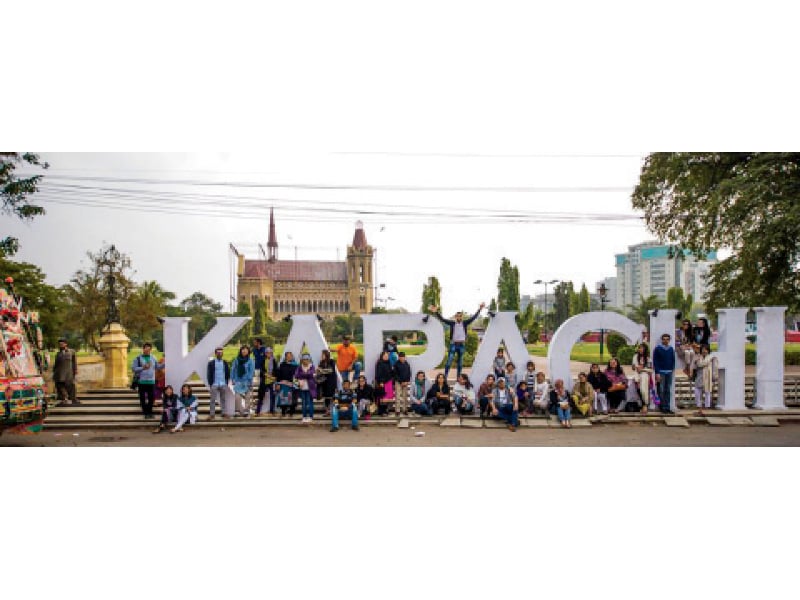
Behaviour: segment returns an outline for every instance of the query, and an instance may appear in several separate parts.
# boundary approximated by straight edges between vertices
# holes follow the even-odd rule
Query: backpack
[[[138,390],[140,374],[134,371],[133,373],[132,380],[130,386],[130,390]],[[140,357],[137,357],[135,360],[137,366],[141,366]]]

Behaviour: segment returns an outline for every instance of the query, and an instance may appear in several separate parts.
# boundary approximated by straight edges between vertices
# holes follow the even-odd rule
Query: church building
[[[271,209],[266,260],[247,259],[242,255],[238,255],[237,278],[237,297],[239,301],[249,303],[252,314],[257,299],[263,299],[266,304],[268,317],[274,321],[290,314],[309,313],[327,318],[350,313],[363,314],[372,312],[375,290],[373,280],[373,248],[368,245],[362,222],[358,220],[351,244],[347,246],[346,261],[279,260],[274,214]]]

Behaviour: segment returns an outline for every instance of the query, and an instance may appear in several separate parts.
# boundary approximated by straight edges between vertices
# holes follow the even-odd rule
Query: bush
[[[617,358],[621,365],[628,365],[632,364],[633,357],[636,350],[636,346],[627,346],[627,345],[620,348],[616,354],[611,354]]]
[[[626,345],[626,340],[620,334],[612,333],[607,336],[607,346],[609,353],[613,356],[617,356],[621,348]]]

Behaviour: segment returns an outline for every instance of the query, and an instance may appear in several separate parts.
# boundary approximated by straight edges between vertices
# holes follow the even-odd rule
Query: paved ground
[[[30,435],[0,435],[0,446],[70,446],[93,447],[116,446],[146,447],[233,446],[245,447],[256,446],[414,446],[722,446],[800,446],[800,424],[785,424],[779,427],[727,427],[693,426],[689,428],[668,428],[662,425],[627,424],[619,425],[596,425],[590,428],[578,428],[570,430],[522,429],[512,433],[504,429],[478,429],[472,430],[444,428],[431,424],[413,430],[382,426],[364,427],[358,433],[345,429],[333,434],[322,426],[304,427],[241,428],[233,429],[215,428],[189,429],[179,434],[164,433],[155,435],[148,429],[86,430],[68,430]],[[415,437],[416,431],[425,431],[425,437]]]

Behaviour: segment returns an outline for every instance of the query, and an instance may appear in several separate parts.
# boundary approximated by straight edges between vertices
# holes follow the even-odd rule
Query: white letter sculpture
[[[218,317],[216,324],[190,352],[188,352],[188,325],[191,319],[187,317],[163,317],[164,343],[164,353],[166,369],[166,383],[176,390],[196,372],[201,378],[203,384],[207,386],[207,365],[216,347],[225,345],[250,319],[250,317]]]
[[[784,323],[786,307],[759,307],[754,309],[757,319],[757,329],[756,348],[757,352],[755,393],[757,405],[766,410],[785,410],[784,395],[784,348],[785,328]]]
[[[401,314],[374,314],[362,315],[364,338],[364,374],[369,382],[373,381],[376,364],[383,348],[384,332],[389,331],[423,331],[427,338],[427,348],[421,355],[407,357],[412,371],[412,381],[416,371],[422,370],[426,372],[437,367],[441,361],[444,353],[444,331],[440,323],[432,317],[425,324],[423,320],[424,315],[419,313],[405,313]]]
[[[570,356],[572,348],[582,335],[588,331],[600,329],[618,332],[632,345],[641,339],[642,326],[627,318],[617,313],[608,311],[595,311],[576,315],[564,322],[554,334],[548,352],[548,361],[551,384],[558,379],[564,380],[566,389],[572,389],[572,379],[570,369]]]
[[[719,407],[724,410],[745,410],[745,355],[746,333],[746,315],[749,309],[743,308],[727,308],[718,310],[718,350],[715,354],[718,360],[720,376],[719,387]]]
[[[490,317],[489,324],[481,342],[473,363],[471,381],[477,387],[483,382],[488,374],[493,373],[492,363],[497,353],[497,349],[504,344],[511,362],[514,362],[517,373],[524,373],[526,363],[529,359],[528,351],[515,320],[516,313],[511,311],[496,312],[495,317]]]
[[[328,349],[328,345],[320,328],[319,323],[315,315],[297,315],[292,317],[292,328],[284,348],[284,352],[291,351],[299,364],[300,354],[304,345],[307,346],[308,350],[311,355],[313,364],[317,365],[320,359],[322,350]]]

